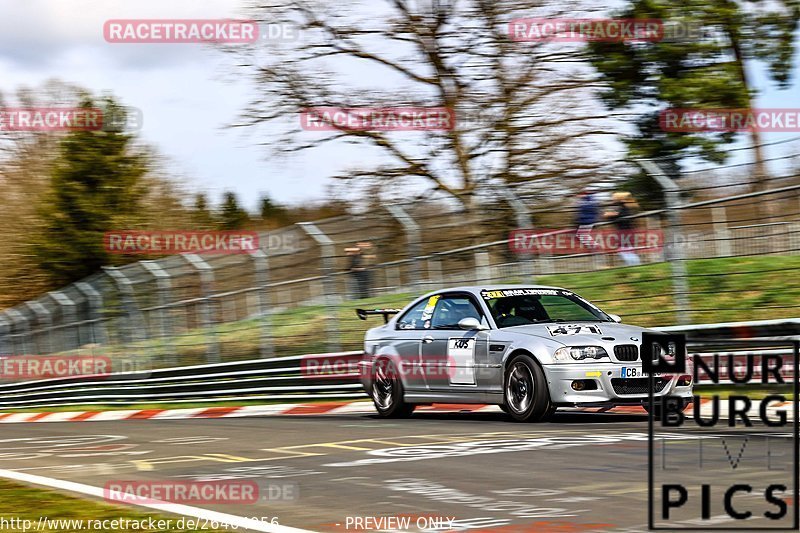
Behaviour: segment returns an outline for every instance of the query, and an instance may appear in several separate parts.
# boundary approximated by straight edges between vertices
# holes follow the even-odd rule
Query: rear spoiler
[[[378,309],[370,310],[360,309],[356,309],[357,316],[362,320],[367,320],[368,316],[377,315],[382,315],[385,323],[388,323],[389,317],[398,313],[402,310],[400,309]]]

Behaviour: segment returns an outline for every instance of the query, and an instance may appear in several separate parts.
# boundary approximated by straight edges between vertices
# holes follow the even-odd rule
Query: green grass
[[[183,532],[198,531],[198,528],[178,528],[177,523],[180,517],[154,513],[138,512],[126,507],[107,504],[93,500],[83,499],[55,491],[36,488],[10,481],[0,479],[0,516],[7,521],[11,519],[29,520],[32,524],[28,531],[37,531],[41,533],[70,533],[82,530],[74,527],[59,527],[34,529],[42,516],[52,520],[68,520],[72,519],[95,520],[115,520],[122,519],[142,521],[152,517],[155,521],[162,520],[171,520],[170,527],[157,531]],[[102,530],[107,532],[134,531],[134,529],[121,529],[107,528]],[[21,528],[1,527],[0,531],[22,531]],[[217,532],[226,531],[230,533],[231,529],[205,529],[202,531]],[[87,530],[85,524],[83,532]]]

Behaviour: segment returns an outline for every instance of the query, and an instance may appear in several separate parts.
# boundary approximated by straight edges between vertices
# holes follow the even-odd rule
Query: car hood
[[[643,332],[650,332],[655,333],[655,331],[640,327],[612,322],[558,322],[515,326],[501,329],[501,331],[516,334],[535,336],[571,346],[617,344],[623,344],[627,343],[640,344]]]

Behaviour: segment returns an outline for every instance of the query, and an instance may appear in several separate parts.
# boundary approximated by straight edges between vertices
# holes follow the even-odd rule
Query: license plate
[[[642,368],[636,367],[621,367],[620,378],[646,378],[650,376],[641,369]],[[660,373],[655,373],[654,376],[656,377],[660,376]]]

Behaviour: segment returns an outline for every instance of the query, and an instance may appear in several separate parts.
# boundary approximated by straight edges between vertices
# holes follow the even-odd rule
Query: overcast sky
[[[222,190],[233,189],[247,207],[255,207],[260,191],[282,202],[298,202],[322,197],[332,169],[345,165],[359,154],[328,147],[281,162],[266,161],[267,152],[256,145],[260,139],[247,131],[224,129],[225,124],[234,120],[248,100],[249,84],[240,71],[234,70],[220,51],[198,44],[108,44],[103,37],[103,23],[109,19],[140,18],[243,18],[245,0],[0,0],[0,91],[7,95],[13,93],[21,86],[37,87],[51,77],[75,83],[97,93],[110,91],[125,104],[141,109],[144,115],[143,139],[154,146],[168,159],[170,172],[187,179],[194,189],[208,191],[216,202]],[[759,107],[798,107],[798,79],[800,75],[800,61],[796,61],[793,87],[783,91],[766,87],[758,101]],[[757,65],[752,68],[759,86],[765,88],[762,70]],[[792,134],[772,134],[766,140],[790,137]]]

